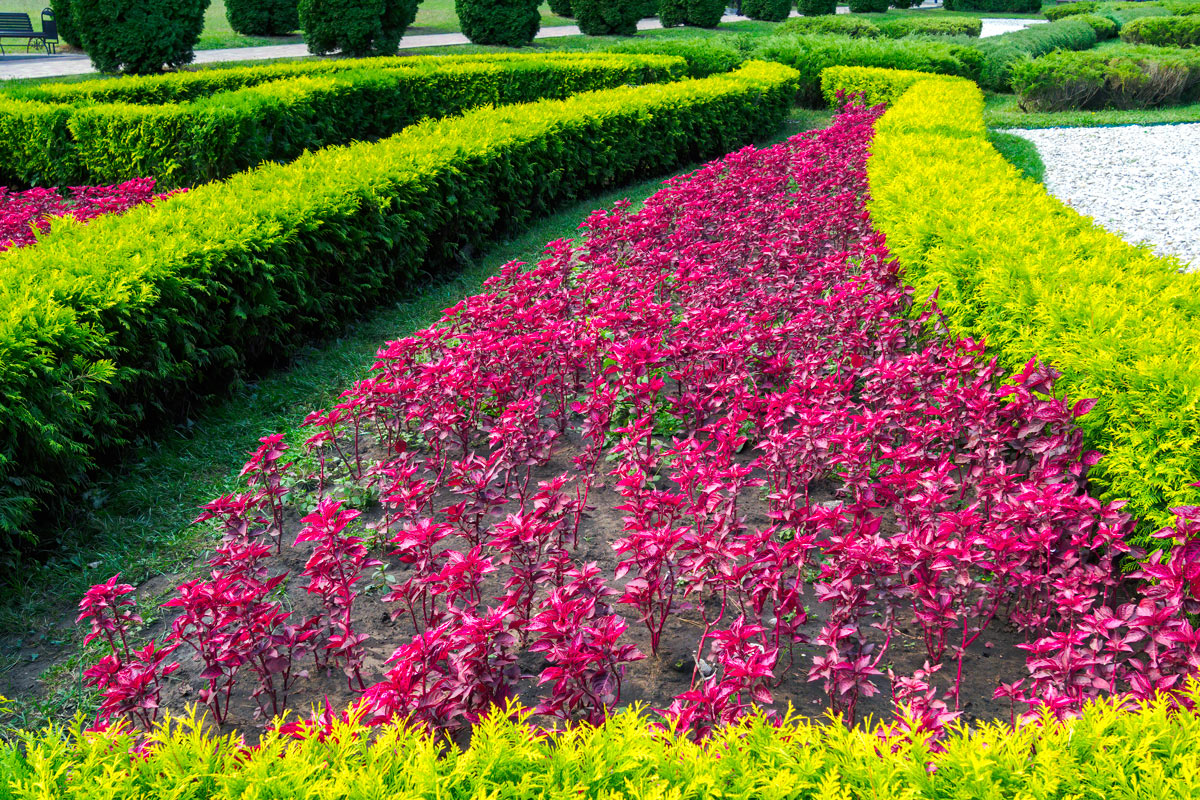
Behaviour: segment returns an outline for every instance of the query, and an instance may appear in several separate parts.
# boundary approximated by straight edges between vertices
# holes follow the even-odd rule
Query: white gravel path
[[[1045,165],[1045,184],[1048,191],[1080,213],[1093,218],[1100,225],[1134,243],[1148,243],[1158,254],[1178,256],[1188,271],[1200,271],[1200,124],[1141,126],[1137,125],[1099,128],[1066,128],[1007,131],[1034,142]]]

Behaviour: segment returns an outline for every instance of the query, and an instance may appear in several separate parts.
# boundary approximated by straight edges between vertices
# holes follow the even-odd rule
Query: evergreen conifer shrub
[[[67,16],[81,47],[88,53],[99,72],[140,74],[155,73],[189,63],[194,59],[193,50],[200,36],[209,0],[71,0]]]
[[[539,0],[455,0],[455,7],[460,23],[462,33],[474,44],[488,45],[521,46],[532,42],[540,27]]]
[[[752,19],[767,21],[780,22],[788,18],[792,8],[793,0],[743,0],[741,9],[744,14]]]
[[[659,0],[659,17],[664,29],[681,25],[705,28],[714,28],[718,26],[726,8],[726,0]]]
[[[572,0],[572,5],[581,32],[590,36],[612,35],[623,36],[631,36],[637,33],[637,23],[642,15],[643,0]]]
[[[836,13],[836,0],[798,0],[797,5],[799,12],[804,16],[809,16],[832,15]]]
[[[420,0],[299,0],[299,20],[310,52],[321,55],[338,51],[357,58],[368,55],[395,55],[404,32],[414,21]]]
[[[299,29],[298,0],[225,0],[226,16],[232,29],[241,34],[255,36],[275,36],[288,34]]]
[[[571,0],[549,0],[549,7],[551,12],[558,16],[569,18],[574,18],[574,13]]]
[[[851,13],[883,13],[887,11],[890,4],[890,0],[848,0],[849,9]]]
[[[58,34],[61,40],[74,47],[81,47],[80,42],[73,21],[71,13],[71,0],[50,0],[49,6],[54,11]]]

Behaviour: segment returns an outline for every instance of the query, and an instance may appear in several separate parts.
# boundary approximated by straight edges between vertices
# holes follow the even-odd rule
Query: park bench
[[[24,40],[27,53],[35,44],[49,54],[54,53],[58,42],[57,29],[54,13],[50,8],[46,8],[41,13],[42,31],[35,31],[30,17],[27,13],[15,12],[0,12],[0,54],[4,54],[3,40],[8,39]]]

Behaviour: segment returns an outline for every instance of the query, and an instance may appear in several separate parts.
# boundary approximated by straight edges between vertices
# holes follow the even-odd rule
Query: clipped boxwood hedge
[[[785,63],[801,72],[799,102],[813,106],[822,104],[820,72],[827,67],[837,65],[867,66],[947,74],[975,79],[979,75],[980,55],[973,46],[927,40],[868,38],[854,38],[839,36],[778,35],[770,38],[751,52],[754,58]]]
[[[1096,30],[1085,21],[1070,17],[1059,21],[1036,25],[1014,32],[981,40],[977,45],[984,58],[978,82],[985,88],[995,91],[1005,91],[1010,88],[1013,65],[1057,50],[1083,50],[1093,48],[1098,40]]]
[[[276,732],[267,733],[255,749],[246,749],[236,736],[216,737],[188,718],[156,732],[150,747],[133,755],[134,737],[52,728],[0,749],[0,800],[52,797],[79,800],[286,798],[293,800],[336,798],[481,798],[536,800],[643,798],[647,800],[900,800],[1075,800],[1079,798],[1146,800],[1195,797],[1200,791],[1196,751],[1200,720],[1192,710],[1173,711],[1166,701],[1124,712],[1110,701],[1089,705],[1078,720],[1023,725],[989,724],[956,727],[944,741],[933,743],[915,719],[898,726],[848,729],[837,721],[815,721],[793,715],[780,722],[752,715],[697,744],[668,730],[655,729],[648,718],[626,710],[597,727],[581,724],[563,731],[538,734],[527,724],[528,712],[490,713],[474,727],[469,748],[461,749],[431,735],[398,725],[372,730],[337,721],[328,735],[297,740]]]
[[[1034,111],[1058,111],[1071,109],[1144,108],[1192,102],[1200,98],[1200,51],[1144,46],[1120,45],[1102,51],[1056,52],[1016,67],[1013,74],[1013,85],[1023,109]]]
[[[81,103],[76,106],[0,98],[0,183],[54,185],[112,183],[152,175],[163,189],[194,185],[227,176],[266,161],[289,161],[307,149],[388,135],[426,116],[441,117],[486,103],[510,104],[546,97],[565,97],[580,91],[674,79],[683,73],[683,63],[667,56],[588,54],[565,56],[524,56],[493,61],[441,62],[432,59],[410,65],[397,59],[385,60],[400,67],[317,72],[258,83],[187,102],[155,105]],[[255,73],[240,76],[250,82]]]
[[[1143,521],[1143,536],[1171,522],[1170,507],[1200,504],[1200,491],[1191,485],[1200,479],[1200,292],[1200,274],[1180,274],[1177,260],[1159,257],[1100,228],[1018,174],[988,143],[982,117],[983,93],[971,82],[937,77],[911,82],[911,75],[895,77],[910,85],[877,125],[868,166],[871,215],[920,298],[937,293],[937,303],[954,334],[986,340],[990,352],[1014,370],[1036,356],[1065,373],[1056,386],[1074,398],[1097,398],[1097,407],[1080,419],[1089,445],[1105,454],[1088,476],[1108,500],[1128,499],[1127,510]]]
[[[1120,37],[1125,42],[1167,47],[1191,47],[1200,46],[1200,15],[1172,17],[1146,17],[1133,20],[1124,25],[1120,30]]]
[[[225,392],[233,375],[285,356],[313,336],[343,326],[351,310],[378,302],[420,274],[454,265],[458,253],[590,192],[722,154],[778,127],[796,91],[796,72],[780,64],[751,63],[732,73],[699,80],[585,93],[563,100],[481,109],[457,117],[423,122],[383,141],[320,149],[285,165],[268,165],[119,216],[102,217],[85,226],[61,224],[35,246],[0,253],[0,433],[0,552],[28,529],[33,508],[52,499],[68,499],[100,452],[114,450],[148,420],[168,418],[199,395]]]

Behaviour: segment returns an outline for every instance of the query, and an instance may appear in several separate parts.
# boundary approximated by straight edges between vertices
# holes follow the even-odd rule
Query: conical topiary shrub
[[[643,0],[572,0],[573,7],[578,24],[582,33],[592,36],[610,35],[631,36],[637,32],[637,23],[642,15]]]
[[[779,22],[787,19],[791,11],[793,0],[742,0],[741,10],[744,15],[756,20]]]
[[[531,43],[540,27],[539,0],[455,0],[455,7],[460,23],[461,31],[472,43],[486,45],[522,46]]]
[[[420,0],[299,0],[299,19],[309,49],[313,54],[322,55],[338,51],[356,57],[371,55],[395,55],[405,30],[413,23]]]
[[[107,73],[147,74],[161,72],[165,68],[175,68],[191,62],[203,27],[204,14],[210,0],[72,0],[68,16],[81,46],[88,54],[97,70]]]
[[[246,35],[257,36],[276,36],[290,33],[299,29],[298,0],[225,0],[226,17],[233,31]]]
[[[663,27],[668,28],[683,25],[705,28],[714,28],[718,26],[726,8],[726,0],[659,0],[659,17]]]

